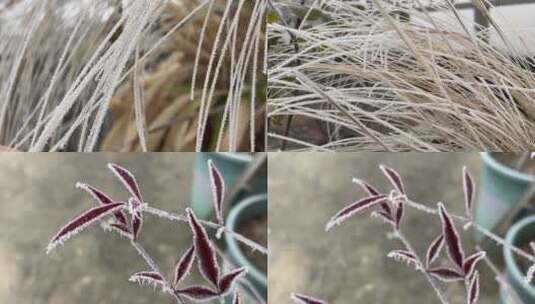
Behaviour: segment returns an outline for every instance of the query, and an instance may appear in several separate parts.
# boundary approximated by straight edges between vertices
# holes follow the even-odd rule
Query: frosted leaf
[[[344,208],[334,215],[326,225],[326,232],[332,228],[336,225],[338,225],[352,216],[379,203],[385,200],[385,196],[383,195],[374,196],[366,197]]]
[[[327,302],[308,296],[302,294],[294,293],[291,295],[291,299],[296,303],[301,304],[327,304]]]
[[[50,242],[47,247],[47,253],[54,249],[58,244],[62,244],[71,237],[77,234],[82,231],[86,228],[95,223],[99,221],[105,217],[112,214],[118,210],[124,208],[125,204],[121,202],[111,204],[99,206],[91,209],[85,212],[67,224],[54,236]]]

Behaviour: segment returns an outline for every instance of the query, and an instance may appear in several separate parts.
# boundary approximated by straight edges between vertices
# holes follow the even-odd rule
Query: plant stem
[[[495,278],[498,283],[498,284],[502,285],[502,288],[505,288],[509,294],[510,295],[509,300],[513,300],[513,304],[522,304],[522,302],[519,297],[516,291],[509,283],[505,277],[498,269],[496,265],[485,255],[483,258],[484,261],[491,270],[495,275]],[[477,250],[482,251],[482,250],[479,246],[475,246]]]
[[[268,251],[265,247],[257,243],[234,231],[230,230],[225,226],[209,221],[199,219],[199,222],[206,227],[211,228],[217,230],[222,229],[226,233],[233,237],[238,241],[246,245],[252,249],[257,251],[267,256]],[[143,207],[143,211],[154,215],[174,221],[184,222],[186,223],[188,222],[185,216],[172,213],[156,208],[148,206]]]
[[[395,224],[393,224],[394,233],[400,240],[404,244],[405,248],[415,256],[417,260],[420,265],[420,268],[427,280],[434,290],[441,303],[445,304],[449,303],[442,292],[433,279],[427,272],[422,261],[417,253],[413,248],[407,238],[402,234],[400,230],[395,227]]]

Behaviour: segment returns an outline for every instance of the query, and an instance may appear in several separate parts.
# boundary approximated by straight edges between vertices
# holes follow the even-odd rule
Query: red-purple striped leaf
[[[164,286],[164,279],[159,273],[151,271],[144,271],[136,273],[130,277],[129,281],[134,282],[140,284],[146,283],[156,285]]]
[[[463,274],[456,271],[452,269],[446,268],[432,268],[434,269],[430,269],[426,270],[429,274],[438,279],[445,282],[450,282],[463,280],[464,278]]]
[[[70,222],[62,228],[60,230],[52,239],[47,248],[47,252],[49,252],[55,248],[59,244],[61,244],[67,240],[72,236],[80,232],[92,224],[97,222],[107,216],[112,214],[126,205],[122,202],[99,206],[91,209],[85,212]]]
[[[379,165],[381,170],[389,180],[394,187],[399,193],[404,194],[405,194],[403,183],[401,178],[399,174],[394,170],[390,168],[383,165]]]
[[[308,296],[296,293],[291,294],[291,298],[295,303],[302,304],[327,304],[327,302]]]
[[[144,202],[140,192],[138,185],[134,176],[131,172],[124,168],[115,164],[108,164],[109,169],[116,175],[126,188],[134,197],[138,199],[139,202]]]
[[[479,273],[476,271],[472,277],[470,281],[469,286],[467,301],[468,304],[474,304],[478,301],[479,295],[479,291],[480,287],[479,282]]]
[[[240,296],[238,292],[235,292],[234,295],[233,299],[232,304],[240,304],[241,302]]]
[[[464,168],[463,166],[463,184],[466,212],[467,216],[471,217],[472,215],[472,208],[475,190],[473,179],[470,173],[465,166]]]
[[[126,226],[122,224],[116,223],[112,223],[110,226],[119,230],[126,234],[130,234],[130,230],[129,230],[128,226]]]
[[[396,260],[399,261],[405,262],[410,265],[414,265],[415,268],[420,269],[421,267],[420,263],[415,255],[408,251],[404,250],[395,250],[388,253],[387,256]]]
[[[101,205],[111,204],[115,202],[107,195],[105,193],[94,187],[84,183],[78,183],[77,182],[76,187],[81,189],[85,191],[91,195],[100,205]],[[119,211],[114,213],[114,216],[120,224],[127,225],[127,222],[126,217],[123,211]]]
[[[224,224],[223,213],[223,204],[224,200],[225,184],[221,173],[213,163],[214,162],[210,159],[208,163],[211,185],[212,192],[217,221],[222,225]]]
[[[135,214],[132,218],[132,232],[133,240],[137,240],[139,236],[143,223],[143,217],[139,214]]]
[[[369,196],[373,196],[382,194],[378,191],[378,190],[369,184],[359,179],[354,178],[353,181],[360,185],[363,189],[363,190],[367,192]],[[391,209],[387,202],[386,201],[382,203],[381,202],[381,207],[385,213],[390,215],[391,213]]]
[[[384,221],[385,221],[391,224],[395,224],[394,220],[391,215],[382,210],[375,212],[382,217]]]
[[[216,287],[218,286],[219,276],[220,271],[217,260],[215,251],[213,245],[209,239],[205,229],[198,221],[193,211],[189,207],[187,210],[188,219],[194,238],[194,245],[200,271],[204,278],[210,282]]]
[[[229,291],[232,285],[239,277],[244,275],[246,272],[246,268],[242,267],[243,268],[236,269],[226,274],[221,277],[218,283],[218,288],[220,293],[225,293]]]
[[[207,287],[198,285],[191,285],[193,286],[185,287],[187,288],[177,290],[177,293],[182,296],[184,296],[192,300],[199,301],[206,301],[211,300],[219,296],[218,292],[214,291],[211,289]]]
[[[395,222],[396,229],[399,229],[401,221],[403,217],[404,210],[404,206],[403,202],[399,202],[397,205],[396,209]]]
[[[464,253],[461,244],[460,237],[450,216],[442,203],[438,203],[439,210],[440,216],[442,221],[443,233],[445,240],[448,254],[453,262],[462,270],[464,259]]]
[[[191,246],[182,256],[175,266],[175,271],[173,285],[176,287],[189,272],[193,263],[195,250],[194,246]]]
[[[476,265],[479,260],[483,259],[486,255],[484,251],[479,251],[467,257],[464,262],[463,267],[463,271],[466,276],[470,276],[474,270]]]
[[[407,258],[416,260],[417,258],[414,254],[406,250],[396,250],[392,251],[387,255],[393,257],[398,255],[404,258]]]
[[[444,243],[444,238],[442,234],[441,234],[432,242],[428,248],[426,255],[426,267],[428,268],[431,263],[438,257]]]
[[[359,179],[354,178],[353,181],[359,185],[364,191],[368,193],[369,196],[373,196],[381,194],[380,193],[377,189],[366,182]]]
[[[384,195],[378,195],[376,196],[372,196],[364,198],[344,208],[334,215],[331,219],[326,226],[326,231],[330,230],[333,227],[340,224],[352,216],[364,210],[382,202],[386,199]]]

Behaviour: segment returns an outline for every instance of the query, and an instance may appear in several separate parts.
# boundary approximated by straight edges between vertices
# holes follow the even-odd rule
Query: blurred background
[[[197,211],[211,207],[211,201],[200,201],[197,192],[204,192],[210,184],[202,183],[205,173],[201,164],[211,157],[217,166],[228,167],[229,159],[240,159],[244,165],[237,177],[255,162],[257,156],[249,154],[197,154],[193,153],[109,154],[37,154],[5,153],[0,158],[0,275],[0,303],[171,303],[172,299],[150,287],[139,287],[127,280],[133,273],[147,269],[145,263],[130,246],[129,241],[115,234],[106,232],[97,225],[89,228],[67,241],[64,247],[59,247],[47,256],[45,252],[46,246],[53,235],[67,222],[95,205],[90,196],[75,187],[76,181],[85,182],[106,192],[114,199],[126,200],[130,196],[107,168],[107,163],[112,162],[128,168],[136,177],[145,200],[153,207],[176,213],[182,213],[190,205]],[[179,257],[191,244],[191,233],[187,225],[156,218],[146,213],[140,240],[168,277],[172,277],[172,270]],[[226,205],[226,211],[232,210],[231,206],[261,190],[240,188],[234,202]],[[201,282],[196,267],[186,283]],[[262,174],[257,169],[255,174],[265,181],[265,169]],[[222,239],[218,242],[221,248],[227,248],[226,240]],[[227,190],[234,190],[234,182],[229,180]],[[205,210],[204,219],[212,218],[212,213]],[[232,179],[224,170],[223,175],[225,180]]]
[[[390,229],[379,218],[369,218],[369,212],[355,216],[329,232],[325,232],[325,225],[338,210],[364,196],[364,192],[351,181],[354,176],[360,178],[383,190],[390,189],[387,181],[378,168],[381,163],[398,170],[403,178],[407,194],[412,200],[434,207],[441,200],[452,214],[464,214],[462,182],[462,166],[466,165],[477,180],[480,170],[480,156],[476,153],[340,153],[333,154],[316,153],[282,153],[269,155],[270,230],[269,241],[270,252],[269,293],[270,303],[290,303],[289,297],[291,292],[299,292],[335,303],[438,303],[437,298],[425,279],[411,267],[386,257],[391,250],[401,248],[399,241],[390,239],[389,234]],[[441,224],[439,220],[409,208],[406,212],[402,230],[412,243],[417,251],[425,253],[426,248],[440,232]],[[482,271],[482,297],[479,303],[495,303],[498,295],[497,285],[487,267],[480,265]],[[452,304],[466,302],[464,286],[450,283],[445,290]],[[472,233],[463,234],[463,247],[473,249]],[[445,253],[439,258],[444,259]]]

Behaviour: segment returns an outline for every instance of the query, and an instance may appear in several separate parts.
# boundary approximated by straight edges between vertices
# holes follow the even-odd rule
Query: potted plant
[[[230,205],[247,196],[258,193],[265,193],[267,190],[267,180],[264,175],[246,170],[255,164],[255,158],[254,154],[248,153],[198,153],[195,160],[194,169],[193,186],[191,198],[191,206],[199,218],[206,219],[210,218],[214,211],[212,200],[210,185],[210,178],[207,159],[211,159],[222,174],[228,191],[227,200]],[[249,175],[246,173],[253,173]]]
[[[482,163],[477,206],[475,214],[475,222],[489,230],[495,228],[512,209],[521,202],[522,198],[528,189],[535,182],[535,177],[531,172],[534,162],[529,160],[529,153],[520,154],[516,153],[481,153]],[[478,242],[482,239],[482,235],[476,232],[475,237]]]
[[[226,223],[227,231],[235,231],[249,239],[266,247],[267,245],[267,194],[258,194],[250,197],[243,200],[232,208],[227,218]],[[230,262],[237,267],[247,267],[248,271],[246,275],[247,281],[251,283],[251,286],[240,286],[245,292],[250,293],[254,292],[259,294],[265,299],[267,299],[267,256],[253,251],[249,248],[243,246],[239,243],[229,234],[225,234],[226,252],[229,257]]]
[[[503,249],[505,264],[505,270],[507,277],[509,283],[514,290],[517,297],[521,299],[523,303],[535,303],[535,285],[528,283],[524,274],[527,273],[531,265],[513,254],[513,248],[505,246]],[[506,242],[524,250],[529,253],[535,249],[530,248],[530,242],[535,242],[535,215],[531,215],[512,225],[506,236]],[[505,289],[501,289],[501,299],[502,303],[508,303],[506,299],[510,296]]]

